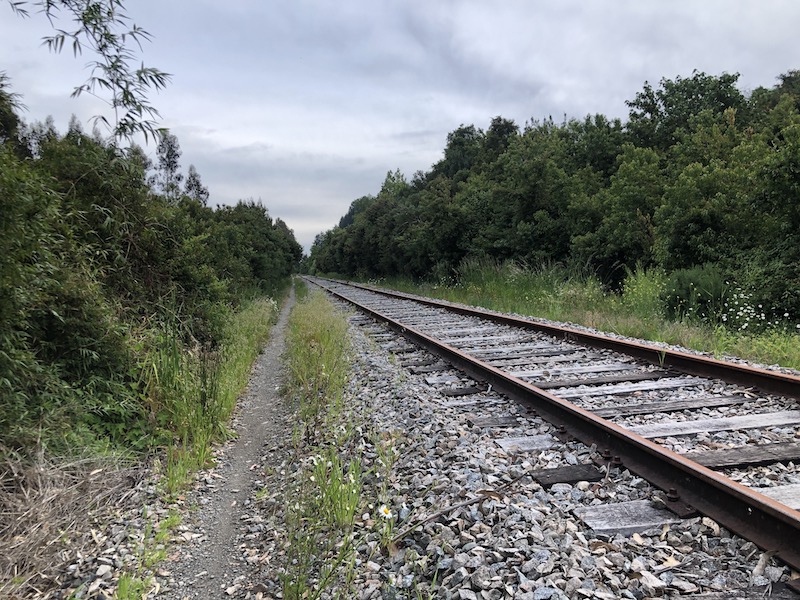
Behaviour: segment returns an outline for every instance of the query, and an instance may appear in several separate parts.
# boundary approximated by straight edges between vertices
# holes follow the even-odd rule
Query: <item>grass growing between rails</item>
[[[691,305],[683,313],[668,319],[664,300],[668,285],[668,277],[657,270],[640,270],[628,274],[619,293],[605,291],[596,277],[575,273],[556,267],[529,269],[515,264],[473,260],[463,262],[454,280],[435,283],[418,283],[401,279],[381,280],[380,285],[404,291],[504,312],[512,312],[535,317],[584,325],[604,331],[654,341],[660,341],[714,354],[720,358],[726,355],[736,356],[758,362],[800,369],[800,327],[795,323],[775,320],[770,323],[759,306],[747,304],[747,295],[733,290],[718,308],[713,317],[692,315]]]

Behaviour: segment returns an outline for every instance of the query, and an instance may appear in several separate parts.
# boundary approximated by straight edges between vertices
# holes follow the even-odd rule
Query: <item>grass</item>
[[[138,552],[138,558],[135,572],[126,571],[121,574],[114,597],[120,600],[140,600],[145,597],[154,584],[150,574],[157,565],[166,559],[167,555],[166,548],[170,541],[172,532],[181,522],[181,516],[176,510],[170,510],[168,516],[156,524],[145,514],[146,522]]]
[[[666,276],[657,270],[639,270],[629,273],[620,293],[606,292],[596,278],[559,268],[527,269],[513,263],[498,263],[474,260],[465,262],[459,270],[457,281],[430,283],[418,283],[402,279],[384,279],[379,284],[400,290],[500,311],[589,326],[600,330],[648,340],[664,342],[710,353],[718,357],[735,356],[758,362],[800,369],[800,328],[794,323],[780,322],[760,331],[751,331],[739,321],[736,328],[724,325],[724,318],[705,322],[695,318],[672,320],[666,318],[662,300],[667,281]],[[738,307],[737,314],[757,315],[757,307]],[[747,321],[753,330],[755,321]]]
[[[160,489],[168,502],[173,500],[189,483],[194,472],[210,465],[212,461],[212,444],[231,435],[227,425],[239,395],[248,383],[252,366],[267,340],[270,329],[277,316],[277,304],[270,298],[255,300],[233,315],[226,325],[222,347],[215,351],[187,351],[175,336],[165,335],[148,356],[147,376],[143,386],[152,412],[160,421],[161,428],[172,433],[171,443],[166,446]],[[141,599],[150,587],[149,572],[166,558],[166,550],[172,531],[180,522],[179,513],[171,511],[169,517],[154,526],[149,520],[143,535],[136,572],[125,572],[120,576],[116,597],[124,600]]]
[[[393,552],[396,517],[393,513],[389,481],[400,451],[401,431],[380,431],[369,415],[352,409],[348,404],[348,385],[352,363],[346,320],[321,293],[315,292],[299,302],[290,318],[285,358],[290,377],[286,393],[297,402],[299,419],[295,427],[294,463],[299,465],[288,488],[285,514],[288,548],[283,575],[283,597],[288,600],[329,598],[347,600],[356,596],[353,583],[363,565],[358,549],[376,543],[370,552]],[[387,588],[388,597],[416,599],[435,597],[436,575],[431,585],[424,584],[425,591],[414,582],[413,589]]]
[[[145,361],[142,387],[151,414],[159,423],[162,430],[170,433],[171,438],[167,444],[163,483],[165,493],[169,498],[182,490],[193,472],[210,464],[212,443],[230,435],[227,425],[239,395],[248,382],[252,365],[263,347],[277,315],[277,305],[272,299],[258,299],[231,316],[224,330],[224,342],[218,350],[201,349],[187,350],[174,333],[163,334],[153,345]]]
[[[295,307],[289,322],[287,339],[288,349],[286,363],[290,378],[290,392],[299,402],[299,414],[301,421],[301,434],[306,443],[312,443],[318,432],[341,414],[342,397],[349,372],[349,341],[347,337],[347,323],[343,316],[335,312],[329,301],[319,292],[309,296]]]
[[[286,393],[297,402],[299,421],[295,426],[295,449],[297,461],[303,465],[295,478],[295,487],[287,497],[286,524],[290,543],[288,560],[283,579],[283,595],[288,600],[318,598],[336,582],[345,586],[352,580],[355,567],[355,543],[354,522],[361,503],[363,473],[359,457],[347,452],[351,445],[352,419],[343,403],[351,364],[350,348],[346,320],[321,293],[297,294],[301,298],[290,317],[285,358],[289,376]]]

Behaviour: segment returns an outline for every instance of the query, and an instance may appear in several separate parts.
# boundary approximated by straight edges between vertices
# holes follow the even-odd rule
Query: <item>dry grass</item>
[[[0,598],[48,598],[61,587],[67,566],[79,555],[104,544],[104,535],[93,526],[101,520],[101,515],[121,505],[137,491],[133,488],[140,478],[139,470],[124,467],[110,460],[81,460],[58,464],[48,461],[41,455],[33,462],[4,457],[0,466]]]

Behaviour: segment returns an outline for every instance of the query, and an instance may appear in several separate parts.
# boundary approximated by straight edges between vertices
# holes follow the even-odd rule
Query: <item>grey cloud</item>
[[[211,202],[230,203],[243,198],[261,198],[273,216],[284,218],[307,247],[318,231],[333,226],[355,197],[377,192],[387,171],[399,168],[409,176],[418,169],[427,170],[440,156],[448,133],[463,123],[485,128],[496,114],[523,123],[529,119],[575,117],[598,112],[611,117],[626,117],[625,100],[633,98],[646,79],[655,84],[663,77],[687,76],[696,68],[712,74],[740,71],[742,88],[774,85],[776,76],[799,66],[795,30],[800,14],[797,0],[672,0],[665,2],[634,0],[451,0],[446,2],[423,0],[350,0],[336,4],[319,0],[278,0],[270,3],[247,0],[132,0],[126,3],[132,19],[154,35],[153,43],[144,45],[144,62],[174,73],[173,86],[151,98],[181,142],[184,168],[194,163],[212,194]],[[47,32],[47,23],[16,22],[10,14],[0,20],[0,48],[13,82],[31,109],[25,119],[42,120],[51,113],[62,130],[72,112],[85,120],[103,108],[88,97],[70,102],[69,92],[85,79],[84,59],[49,56],[37,40]]]

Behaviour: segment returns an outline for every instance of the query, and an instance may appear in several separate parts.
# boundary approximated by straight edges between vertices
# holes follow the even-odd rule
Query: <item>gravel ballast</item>
[[[422,351],[390,353],[406,344],[360,315],[350,317],[354,362],[347,398],[350,415],[363,438],[356,441],[364,474],[363,496],[353,533],[352,578],[335,577],[319,598],[388,599],[438,598],[464,600],[687,597],[724,593],[743,598],[779,590],[792,573],[766,553],[707,518],[697,517],[625,534],[597,534],[575,514],[589,507],[640,501],[661,509],[661,493],[625,469],[610,468],[595,482],[558,483],[545,490],[532,476],[534,470],[589,463],[594,450],[575,441],[532,452],[504,451],[497,442],[501,438],[554,435],[553,427],[517,404],[489,391],[458,398],[443,395],[443,386],[427,384],[425,374],[414,374],[400,364],[428,356]],[[217,451],[218,466],[197,476],[194,488],[176,506],[162,506],[151,481],[140,484],[151,514],[165,519],[171,507],[184,517],[166,550],[168,558],[156,567],[148,598],[282,598],[282,575],[288,571],[286,508],[295,499],[286,496],[308,460],[292,438],[293,415],[290,405],[276,393],[279,340],[260,360],[235,422],[240,437]],[[80,573],[107,583],[80,597],[110,597],[125,541],[84,559]],[[516,424],[500,428],[475,426],[474,419],[500,415],[515,417]],[[142,523],[140,515],[131,513],[117,517],[127,536]],[[393,459],[387,474],[385,453],[376,449],[376,439],[388,440]],[[455,373],[459,386],[473,383]]]

